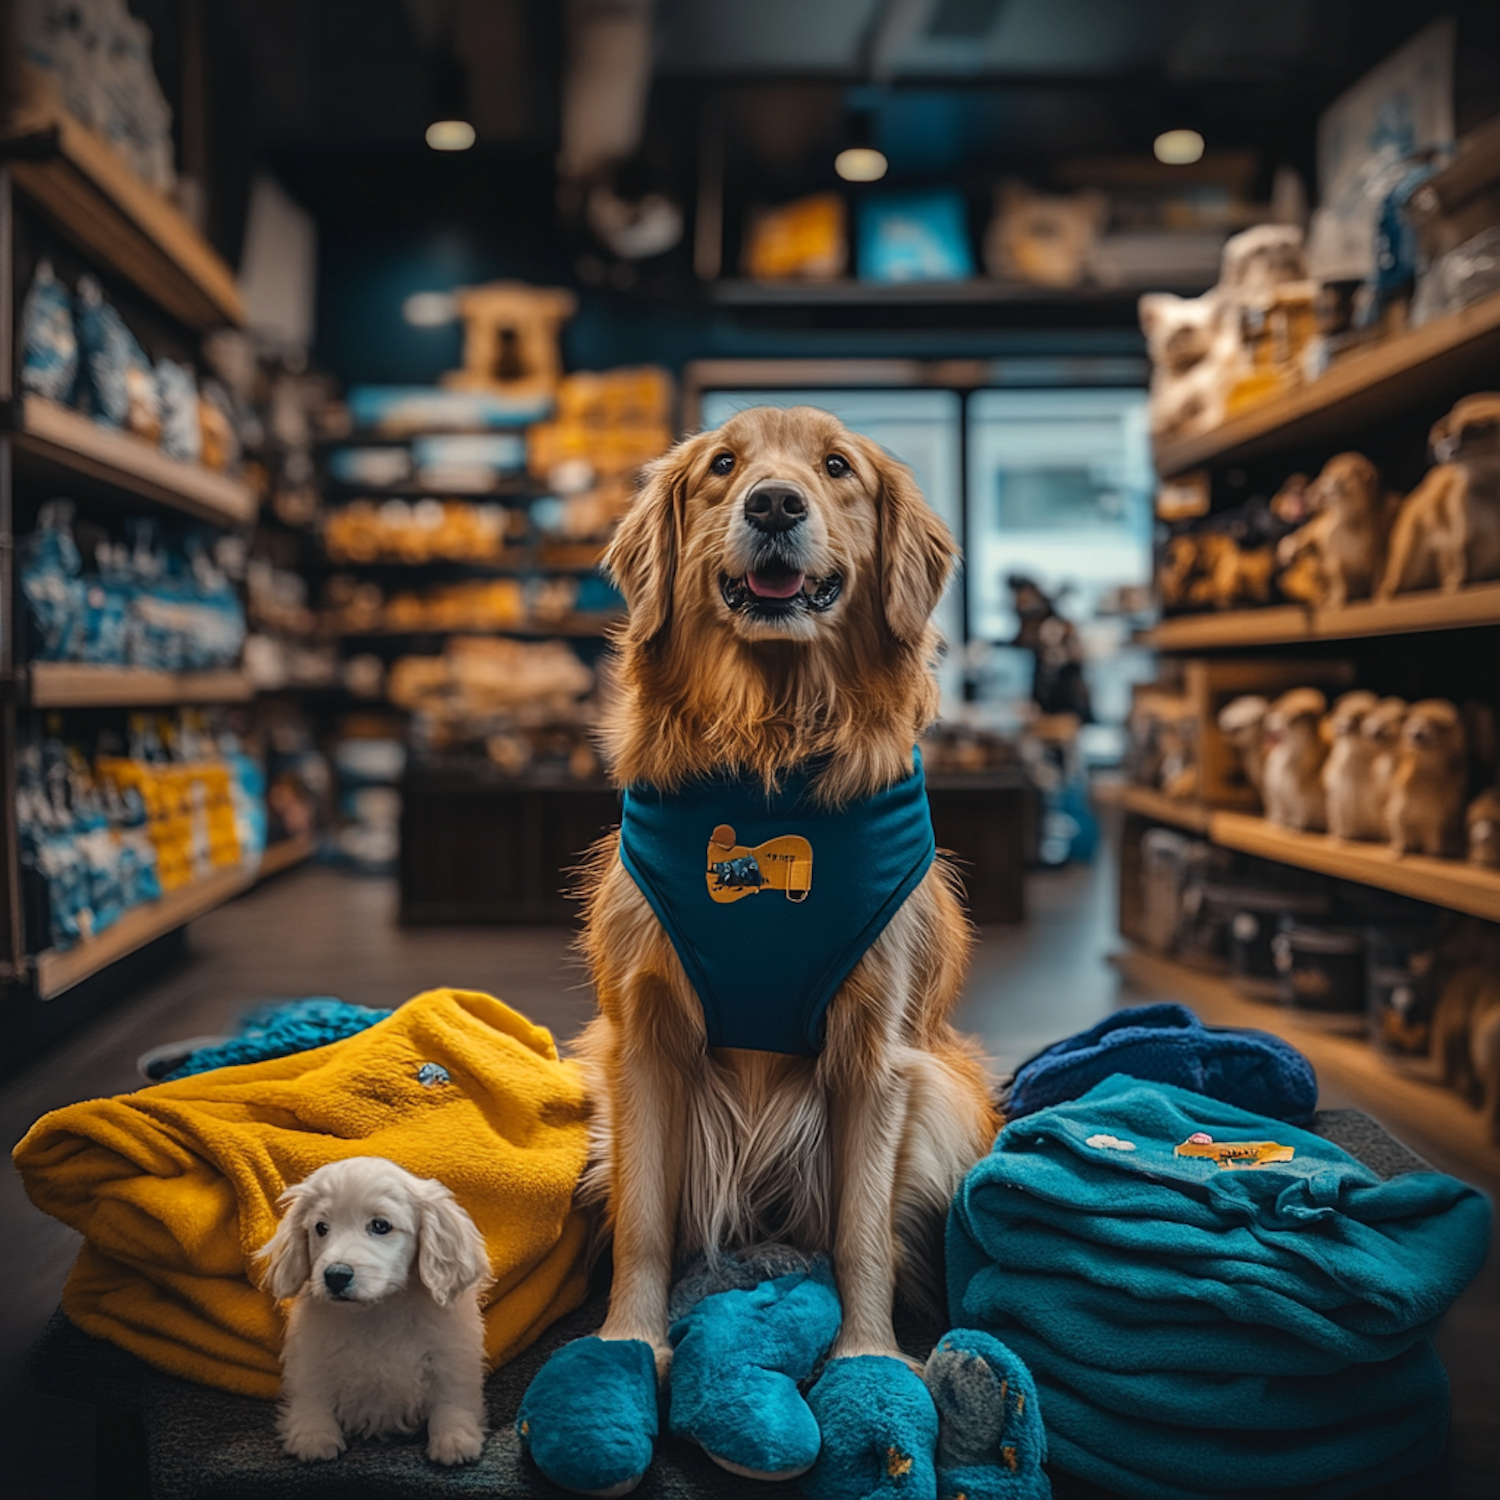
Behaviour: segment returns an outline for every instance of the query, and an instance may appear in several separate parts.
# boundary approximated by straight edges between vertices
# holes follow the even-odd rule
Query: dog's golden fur
[[[832,1253],[845,1313],[835,1355],[898,1353],[890,1319],[898,1276],[907,1295],[941,1304],[936,1248],[946,1207],[964,1171],[990,1147],[998,1123],[977,1049],[950,1027],[971,940],[950,866],[938,860],[829,1004],[825,1047],[816,1059],[707,1047],[703,1010],[665,932],[622,865],[613,834],[594,851],[583,940],[601,1010],[578,1044],[596,1097],[595,1157],[583,1191],[604,1200],[613,1241],[614,1281],[603,1337],[643,1339],[667,1362],[667,1298],[675,1259],[773,1240]],[[618,644],[619,692],[604,735],[615,779],[667,788],[730,769],[772,785],[795,767],[814,765],[814,794],[830,807],[844,805],[910,774],[913,742],[936,714],[934,610],[953,562],[953,542],[904,467],[822,411],[756,408],[680,445],[652,468],[606,559],[631,608]],[[745,497],[763,480],[792,481],[807,498],[799,534],[808,579],[838,575],[843,588],[832,607],[765,621],[732,609],[720,585],[746,561]],[[829,474],[828,455],[842,455],[850,472]],[[716,475],[710,465],[732,455],[733,473]]]

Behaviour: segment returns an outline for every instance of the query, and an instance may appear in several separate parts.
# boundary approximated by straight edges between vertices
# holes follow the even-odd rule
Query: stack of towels
[[[1445,1444],[1449,1387],[1430,1339],[1442,1315],[1484,1263],[1491,1207],[1477,1191],[1432,1171],[1385,1180],[1320,1136],[1185,1089],[1116,1074],[1074,1099],[1013,1122],[961,1187],[947,1226],[950,1321],[995,1334],[1027,1362],[1036,1380],[1054,1465],[1122,1495],[1161,1500],[1286,1494],[1330,1500],[1419,1472],[1438,1460]]]

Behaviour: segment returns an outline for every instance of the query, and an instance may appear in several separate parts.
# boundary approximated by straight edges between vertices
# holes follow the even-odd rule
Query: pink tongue
[[[758,596],[767,598],[782,599],[790,598],[802,589],[806,574],[801,572],[778,574],[771,577],[751,571],[745,577],[751,591]]]

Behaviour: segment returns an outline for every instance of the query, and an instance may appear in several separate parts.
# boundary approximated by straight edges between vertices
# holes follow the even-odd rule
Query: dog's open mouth
[[[746,611],[761,618],[778,618],[805,611],[824,612],[838,599],[843,585],[842,575],[835,573],[811,580],[805,573],[774,559],[761,564],[737,578],[721,575],[720,583],[721,595],[730,612]]]

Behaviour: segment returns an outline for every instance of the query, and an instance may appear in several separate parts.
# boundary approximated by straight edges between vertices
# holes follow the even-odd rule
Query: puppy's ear
[[[311,1276],[311,1259],[308,1251],[305,1198],[307,1183],[300,1183],[288,1187],[278,1200],[278,1208],[283,1209],[283,1216],[272,1238],[256,1252],[255,1259],[263,1263],[259,1283],[279,1301],[296,1296]]]
[[[441,1307],[489,1276],[488,1254],[484,1239],[468,1214],[457,1202],[450,1190],[440,1182],[430,1181],[424,1185],[419,1231],[418,1272],[422,1283]]]
[[[882,606],[888,628],[899,640],[911,645],[919,644],[952,570],[957,547],[948,528],[924,498],[910,469],[867,440],[863,447],[879,478],[879,551]]]
[[[683,441],[646,468],[643,487],[617,529],[603,559],[604,568],[624,596],[629,607],[629,636],[640,645],[657,638],[669,623],[689,475],[708,434]]]

